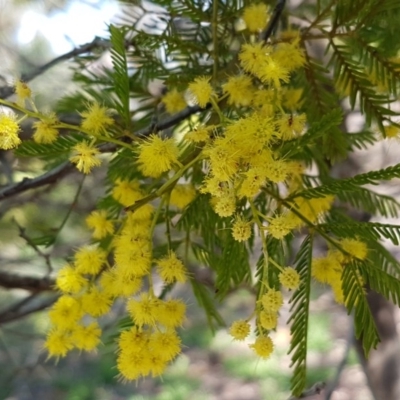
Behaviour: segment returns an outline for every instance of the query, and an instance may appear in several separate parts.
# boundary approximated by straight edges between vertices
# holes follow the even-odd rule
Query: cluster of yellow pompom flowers
[[[170,249],[160,258],[153,256],[153,233],[160,216],[159,212],[166,203],[182,210],[198,196],[209,196],[214,212],[225,221],[235,241],[247,243],[255,233],[260,236],[264,254],[264,268],[253,314],[246,320],[234,321],[229,332],[235,340],[245,340],[251,333],[250,319],[254,318],[257,336],[249,345],[259,357],[267,359],[275,348],[270,333],[277,328],[279,312],[284,302],[283,294],[278,287],[272,287],[266,279],[268,269],[273,268],[279,277],[279,286],[294,291],[303,283],[297,270],[288,266],[282,267],[267,254],[266,237],[282,240],[293,231],[307,224],[318,223],[331,208],[334,198],[328,195],[310,199],[295,195],[303,188],[302,177],[305,165],[280,153],[280,147],[302,135],[306,126],[306,116],[295,112],[302,90],[286,88],[292,73],[303,65],[305,61],[298,36],[289,31],[284,39],[274,45],[251,41],[243,45],[238,56],[241,72],[228,78],[218,86],[210,76],[200,76],[188,85],[188,99],[204,108],[211,105],[220,122],[201,124],[187,132],[180,143],[174,138],[163,138],[155,134],[127,143],[111,133],[114,121],[109,110],[96,102],[88,104],[79,126],[63,124],[52,114],[39,114],[32,101],[30,89],[20,81],[16,85],[19,111],[24,112],[25,101],[30,101],[35,112],[25,112],[35,118],[33,140],[38,143],[50,145],[57,140],[61,128],[78,131],[86,136],[71,149],[70,160],[81,173],[89,174],[103,163],[99,143],[111,143],[129,149],[144,180],[116,179],[110,189],[112,199],[120,205],[120,214],[111,216],[105,209],[94,210],[86,219],[87,226],[92,232],[92,243],[78,249],[70,261],[57,272],[56,286],[61,295],[49,312],[51,326],[45,345],[49,355],[56,358],[63,357],[71,350],[92,351],[100,345],[102,331],[99,319],[109,313],[116,302],[123,302],[130,319],[129,327],[121,331],[118,341],[117,367],[122,379],[129,380],[162,374],[167,366],[181,351],[181,343],[177,330],[184,323],[186,307],[182,299],[164,298],[156,294],[154,280],[158,279],[164,286],[186,282],[189,275],[178,253]],[[344,239],[337,244],[344,251],[332,250],[324,257],[313,259],[312,276],[319,282],[331,285],[338,301],[343,302],[341,283],[342,271],[350,256],[365,260],[368,250],[364,243],[355,239]],[[12,114],[0,113],[0,149],[6,150],[15,148],[22,142],[18,135],[21,121]],[[251,35],[265,28],[268,10],[264,4],[255,4],[245,9],[242,17]],[[267,186],[283,187],[285,195],[279,201],[273,200],[268,216],[259,212],[254,200]],[[172,87],[162,100],[168,113],[180,112],[186,105],[185,95]],[[196,162],[202,163],[203,182],[197,187],[180,178]],[[223,99],[234,110],[232,119],[225,116],[218,106]],[[185,164],[182,155],[185,149],[195,148],[193,159]]]

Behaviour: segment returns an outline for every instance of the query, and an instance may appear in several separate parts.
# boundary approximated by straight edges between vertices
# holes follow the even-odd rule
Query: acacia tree
[[[397,0],[320,0],[285,6],[285,2],[162,0],[150,2],[126,1],[124,21],[109,27],[109,40],[98,39],[48,64],[2,91],[4,111],[0,115],[0,149],[12,151],[15,157],[42,160],[43,173],[1,188],[1,200],[53,183],[77,169],[86,176],[102,165],[108,173],[101,183],[106,193],[84,220],[93,238],[74,252],[60,270],[41,279],[23,279],[4,273],[0,283],[6,287],[24,287],[34,291],[54,286],[59,294],[48,313],[52,324],[45,345],[49,355],[58,359],[73,350],[92,351],[100,344],[102,321],[116,302],[126,303],[126,316],[119,323],[116,364],[121,377],[126,380],[160,375],[182,350],[178,331],[186,317],[184,300],[171,296],[174,286],[188,281],[211,326],[224,325],[214,299],[223,302],[230,292],[240,286],[254,293],[254,309],[247,319],[235,321],[228,330],[235,340],[246,340],[257,356],[267,360],[273,351],[273,335],[286,292],[290,305],[291,352],[293,368],[292,395],[300,396],[305,388],[309,307],[312,280],[330,287],[337,301],[354,315],[355,332],[367,355],[380,339],[365,296],[370,288],[398,304],[400,300],[399,263],[381,243],[382,238],[399,243],[400,226],[365,221],[352,217],[352,210],[361,210],[370,216],[399,217],[400,203],[365,186],[400,177],[400,164],[341,179],[332,177],[332,167],[354,151],[400,134],[394,108],[400,75],[399,46],[394,28],[399,19],[400,5]],[[81,90],[64,97],[50,114],[37,108],[28,81],[56,62],[75,56],[74,78]],[[59,231],[32,238],[21,232],[29,245],[52,266],[46,248],[53,244]],[[360,131],[345,131],[344,120],[353,109],[362,113],[366,126]],[[198,278],[194,260],[208,269],[213,277],[212,289]],[[33,137],[22,140],[18,133],[23,119],[32,121]],[[90,67],[106,54],[113,64],[97,73]],[[162,95],[151,94],[149,83],[159,80],[165,85]],[[326,242],[326,254],[317,258],[313,252],[317,240]],[[74,123],[63,120],[64,112],[76,112]],[[152,239],[160,228],[165,234],[162,241]],[[259,260],[252,266],[249,257],[255,253]],[[17,102],[6,100],[15,90]],[[301,239],[301,245],[295,250],[294,239]],[[255,331],[255,339],[247,339],[251,331]]]

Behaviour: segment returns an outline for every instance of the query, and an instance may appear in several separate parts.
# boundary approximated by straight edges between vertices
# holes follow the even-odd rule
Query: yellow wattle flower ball
[[[18,123],[13,115],[9,115],[2,113],[0,115],[0,149],[5,150],[13,149],[18,146],[22,142],[18,135],[20,128]]]
[[[83,141],[84,142],[79,143],[72,148],[77,154],[74,156],[70,157],[70,161],[76,165],[77,169],[85,174],[89,174],[93,168],[101,165],[101,161],[97,157],[100,153],[97,148],[87,142]]]
[[[232,235],[235,240],[240,242],[245,241],[246,241],[250,238],[251,234],[251,223],[240,216],[239,216],[237,217],[236,217],[233,223],[232,230]]]
[[[199,77],[194,80],[194,82],[190,83],[188,87],[189,90],[193,96],[194,100],[201,108],[205,108],[210,101],[213,94],[213,90],[211,85],[209,82],[212,78],[204,76],[203,77]]]
[[[271,355],[273,351],[274,347],[273,343],[270,337],[268,336],[258,336],[254,344],[250,344],[249,347],[253,349],[256,354],[260,357],[264,359],[268,359]]]
[[[186,108],[187,104],[182,93],[178,92],[176,88],[174,88],[166,93],[163,97],[161,101],[165,106],[166,110],[169,114],[173,114],[178,112],[181,111]]]
[[[276,312],[268,311],[261,311],[259,315],[259,320],[262,327],[267,330],[271,330],[276,328],[278,320],[278,315]]]
[[[281,292],[277,290],[273,289],[270,289],[262,296],[261,301],[262,305],[265,311],[275,312],[279,311],[279,310],[283,304],[283,297]]]
[[[168,256],[162,259],[158,260],[157,265],[157,270],[162,279],[165,283],[170,284],[176,282],[185,282],[187,278],[186,269],[183,264],[181,260],[179,260],[174,252],[170,252]]]
[[[293,290],[297,289],[300,284],[300,276],[299,274],[294,268],[290,267],[286,267],[279,275],[279,280],[282,285],[288,289]]]
[[[242,341],[243,340],[249,335],[250,331],[250,325],[247,321],[243,320],[238,320],[233,322],[229,330],[229,334],[236,340]]]
[[[266,25],[267,19],[267,15],[268,7],[262,3],[257,4],[252,4],[244,9],[243,15],[242,17],[247,27],[250,32],[257,32],[263,30]]]
[[[344,250],[350,254],[352,256],[360,260],[365,260],[368,254],[368,249],[367,244],[357,239],[349,238],[345,238],[340,241],[340,243]]]
[[[139,168],[145,176],[156,178],[160,176],[171,169],[174,164],[179,164],[178,160],[179,150],[174,139],[163,139],[156,135],[152,135],[142,143],[139,148],[139,154],[138,158]]]
[[[82,129],[94,134],[97,135],[97,134],[106,133],[107,128],[114,123],[113,119],[110,116],[110,111],[106,108],[101,106],[96,102],[95,102],[87,106],[87,111],[82,112],[81,115],[83,119],[81,125]]]

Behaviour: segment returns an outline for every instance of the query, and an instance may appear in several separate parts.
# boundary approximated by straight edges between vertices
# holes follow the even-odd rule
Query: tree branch
[[[109,48],[109,41],[98,37],[96,37],[93,41],[80,46],[76,48],[71,51],[59,56],[48,62],[38,67],[31,72],[26,74],[22,75],[21,80],[25,82],[29,82],[49,69],[61,62],[72,58],[82,54],[90,52],[94,49],[98,47]],[[0,98],[4,99],[10,96],[14,93],[14,86],[6,86],[0,88]]]
[[[63,163],[51,170],[35,178],[25,178],[21,181],[14,184],[9,185],[5,187],[0,190],[0,201],[31,189],[43,186],[43,185],[55,183],[59,179],[63,177],[76,168],[68,161]]]
[[[36,301],[37,292],[27,297],[8,308],[0,313],[0,324],[11,322],[33,313],[37,312],[46,308],[52,305],[56,301],[60,294],[53,294],[52,296],[41,299],[41,301]]]
[[[7,273],[9,272],[0,271],[0,286],[7,289],[22,289],[27,290],[34,293],[38,292],[49,291],[54,291],[55,280],[47,276],[41,277],[26,276],[22,275]]]
[[[269,38],[276,27],[278,23],[280,17],[284,9],[286,0],[277,0],[277,3],[273,11],[273,13],[269,22],[267,26],[264,31],[260,34],[260,40],[266,42]]]

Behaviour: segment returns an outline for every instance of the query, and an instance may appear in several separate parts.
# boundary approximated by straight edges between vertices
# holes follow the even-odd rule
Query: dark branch
[[[27,297],[13,305],[4,311],[0,312],[0,324],[14,321],[19,319],[30,314],[37,312],[46,308],[52,305],[56,301],[59,296],[58,294],[54,294],[48,297],[42,298],[40,300],[36,300],[37,294],[32,295]]]
[[[286,0],[278,0],[270,20],[267,26],[264,31],[260,34],[260,40],[266,42],[269,38],[276,27],[278,23],[280,17],[284,9]]]
[[[41,277],[34,277],[8,273],[9,272],[0,271],[0,286],[7,289],[22,289],[34,292],[53,291],[55,283],[54,279],[47,277],[49,276]]]
[[[70,59],[79,55],[91,52],[94,49],[99,47],[108,48],[109,46],[109,41],[98,37],[96,37],[92,42],[88,43],[76,48],[69,52],[59,56],[41,66],[38,67],[31,72],[26,74],[22,75],[21,80],[25,82],[29,82],[49,69],[61,62]],[[14,93],[14,86],[6,86],[0,88],[0,98],[4,99],[10,96]]]
[[[205,109],[198,107],[200,106],[187,107],[183,110],[171,116],[166,118],[158,123],[152,124],[148,127],[142,129],[136,132],[135,131],[135,135],[140,137],[147,136],[152,133],[155,133],[162,130],[167,129],[177,124],[185,119],[190,116],[200,111],[210,108],[212,104],[208,104]]]
[[[43,186],[47,184],[51,184],[55,182],[69,173],[76,168],[70,162],[66,162],[61,164],[53,169],[35,178],[25,178],[21,181],[11,185],[6,186],[0,190],[0,201],[7,198],[26,191],[32,189]]]

